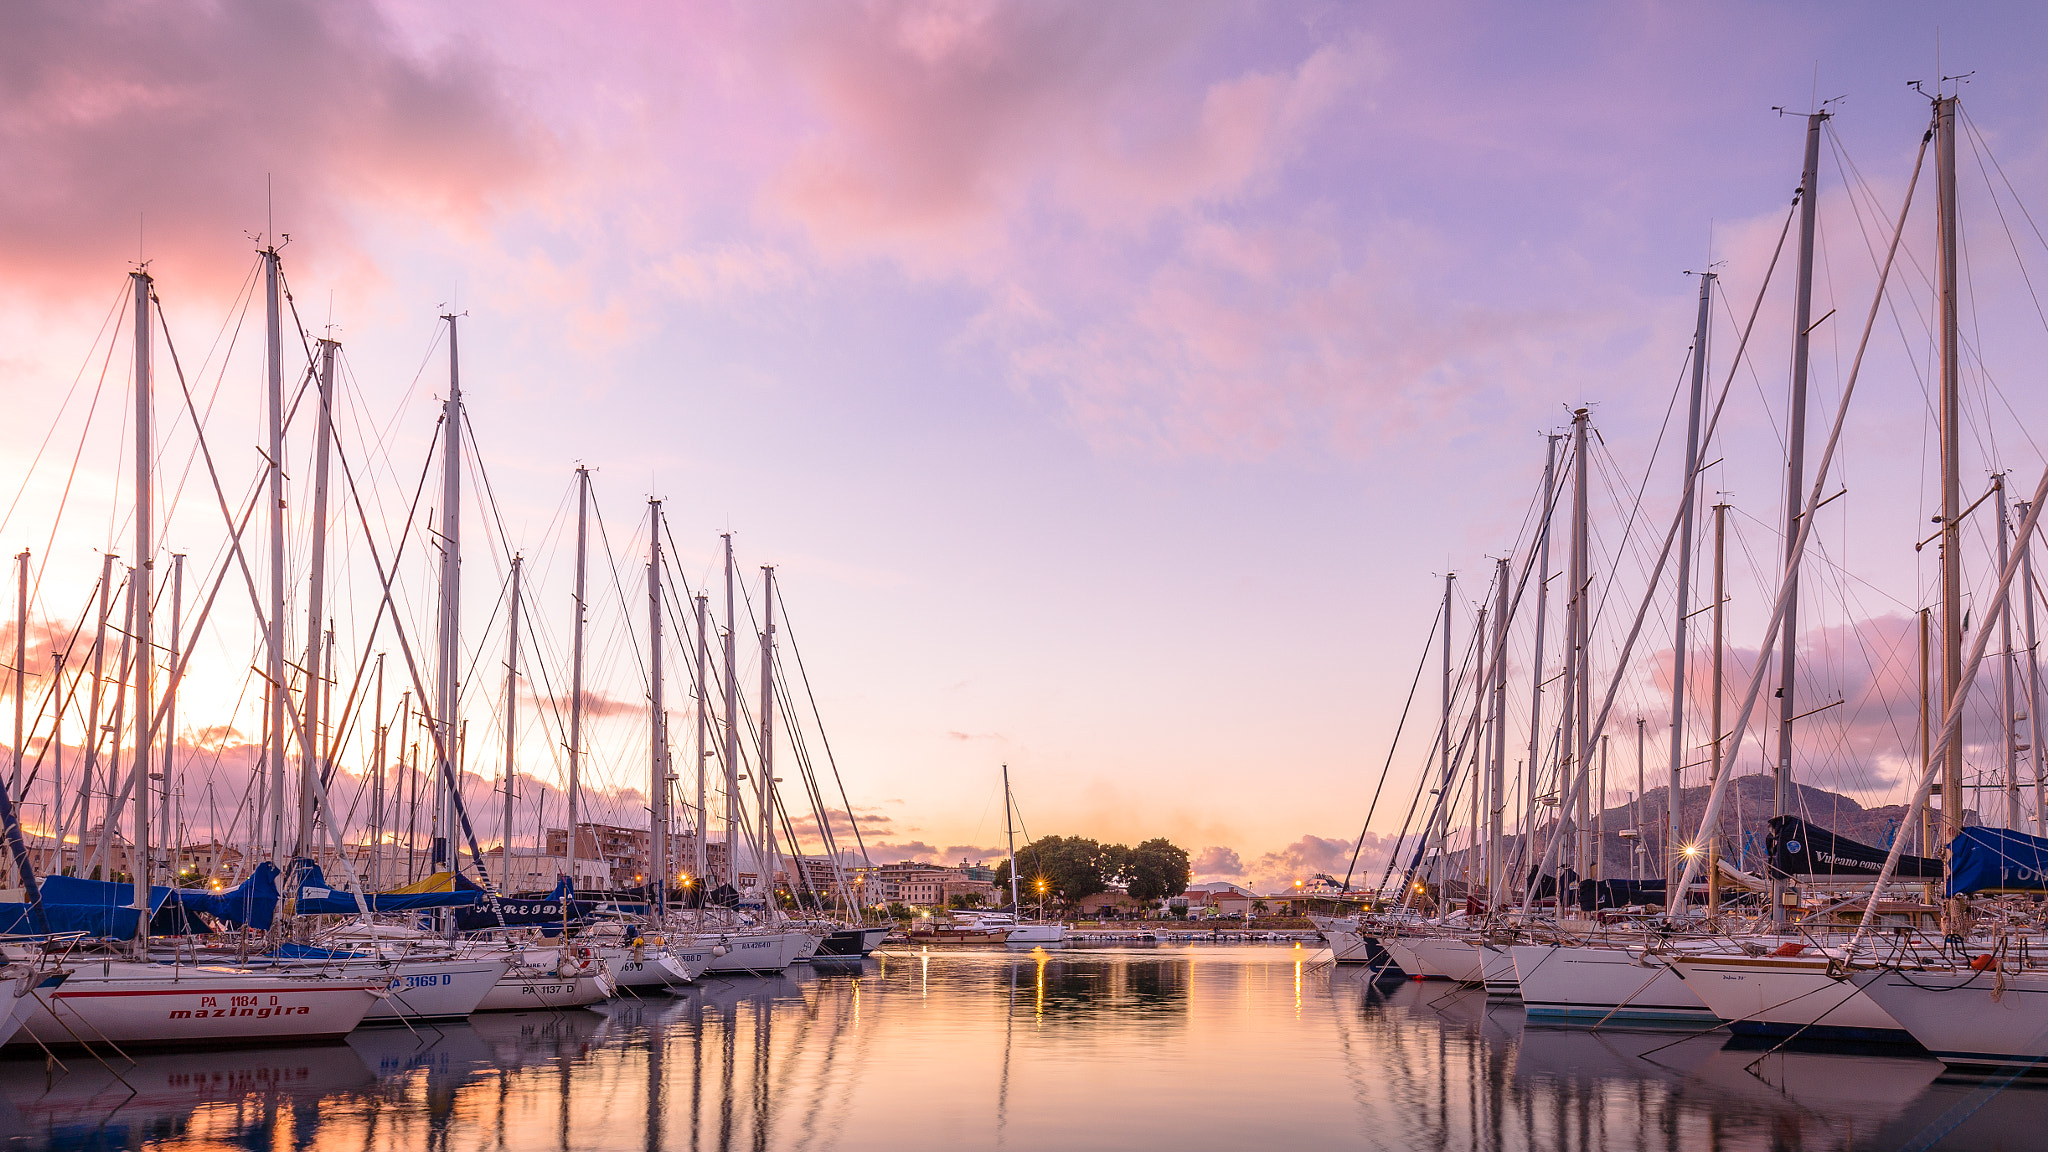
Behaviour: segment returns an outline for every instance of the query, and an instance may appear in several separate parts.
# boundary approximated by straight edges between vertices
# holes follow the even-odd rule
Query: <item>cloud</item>
[[[464,231],[482,226],[508,193],[532,185],[555,154],[554,140],[517,107],[496,67],[467,41],[453,40],[431,54],[411,50],[366,0],[223,0],[209,4],[77,4],[33,1],[9,7],[0,36],[0,147],[9,157],[0,186],[0,265],[15,284],[99,291],[139,250],[185,282],[223,290],[238,281],[251,259],[245,233],[265,230],[267,184],[280,231],[319,235],[324,251],[344,248],[363,209],[417,215]]]
[[[1028,252],[1032,217],[1047,211],[1134,236],[1160,215],[1233,202],[1259,186],[1302,146],[1305,134],[1351,88],[1384,74],[1384,54],[1373,40],[1356,34],[1313,50],[1294,67],[1237,70],[1190,84],[1185,69],[1226,21],[1219,13],[1173,5],[930,3],[905,0],[817,11],[768,29],[792,62],[787,78],[808,93],[812,125],[766,188],[766,203],[797,222],[828,256],[883,256],[918,274],[996,277],[1009,269],[986,258],[997,252]]]
[[[982,861],[1006,858],[1008,854],[1007,847],[999,845],[995,846],[954,845],[943,848],[937,855],[938,860],[946,862],[957,862],[961,860]]]
[[[1242,876],[1245,870],[1244,865],[1238,853],[1231,847],[1212,846],[1204,848],[1193,857],[1190,866],[1196,878],[1218,876],[1231,877]]]
[[[879,864],[900,862],[907,860],[931,860],[939,857],[939,850],[927,843],[913,840],[904,842],[876,842],[869,845],[869,857]]]
[[[1252,887],[1259,891],[1278,891],[1291,887],[1296,880],[1306,880],[1315,872],[1327,873],[1341,880],[1349,864],[1356,841],[1305,834],[1294,842],[1276,851],[1263,853],[1244,867],[1244,875],[1248,876]],[[1393,838],[1373,835],[1360,855],[1359,868],[1365,870],[1370,862],[1376,867],[1384,862],[1387,850],[1391,848]],[[1364,872],[1354,872],[1353,883],[1358,884]]]
[[[583,712],[586,720],[625,715],[646,714],[648,707],[645,699],[627,700],[612,696],[593,689],[586,689],[582,695]],[[550,710],[556,707],[553,697],[544,696],[529,688],[526,693],[528,703]],[[560,714],[566,723],[570,700],[565,692],[560,704]]]
[[[1895,612],[1802,631],[1796,697],[1799,758],[1794,775],[1807,783],[1881,803],[1917,770],[1919,709],[1918,620]],[[1977,676],[1964,716],[1964,760],[1974,767],[2003,765],[2003,746],[1998,724],[2000,673],[1996,642]],[[1776,653],[1737,757],[1743,770],[1753,770],[1766,750],[1776,748]],[[1703,645],[1691,651],[1688,662],[1688,726],[1692,742],[1704,746],[1711,699],[1712,655]],[[1755,648],[1730,646],[1724,653],[1723,723],[1733,725],[1759,656]],[[1648,674],[1651,700],[1668,702],[1673,652],[1667,647],[1654,655]],[[2025,674],[2023,661],[2015,664],[2017,712],[2024,712]],[[1668,705],[1645,714],[1653,725],[1669,730]],[[2023,752],[2021,774],[2031,779],[2030,753]],[[1688,780],[1704,783],[1704,769],[1696,768]],[[2027,729],[2023,720],[2018,725],[2023,743]],[[1760,749],[1757,733],[1768,733]]]

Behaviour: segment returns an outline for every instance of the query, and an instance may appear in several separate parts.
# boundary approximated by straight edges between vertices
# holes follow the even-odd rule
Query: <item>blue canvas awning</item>
[[[2015,831],[1983,827],[1964,828],[1951,843],[1946,896],[1995,892],[2036,892],[2048,890],[2048,840]]]
[[[299,883],[295,907],[298,914],[359,914],[362,910],[360,902],[351,891],[329,887],[319,866],[311,861],[300,860],[298,864]],[[374,912],[401,912],[446,907],[461,907],[475,904],[481,895],[479,890],[458,888],[448,891],[368,894]]]

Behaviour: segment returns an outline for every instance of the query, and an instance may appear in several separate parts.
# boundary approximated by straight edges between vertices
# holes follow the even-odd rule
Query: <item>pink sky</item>
[[[1817,347],[1815,422],[1825,426],[1873,281],[1866,249],[1896,206],[1927,111],[1909,79],[1976,70],[1963,94],[1975,128],[2016,188],[2040,188],[2048,156],[2035,8],[1984,6],[1943,16],[1909,5],[842,4],[826,6],[226,3],[26,4],[0,18],[0,383],[10,400],[0,463],[18,486],[80,369],[89,391],[108,352],[99,327],[141,245],[188,363],[208,360],[232,493],[256,474],[261,370],[249,332],[224,352],[270,192],[304,323],[338,326],[363,410],[365,458],[400,508],[418,470],[446,369],[426,359],[437,312],[461,309],[468,405],[512,543],[533,557],[556,681],[568,627],[561,503],[578,460],[595,468],[623,579],[634,580],[643,500],[662,496],[694,582],[730,527],[746,564],[777,563],[849,790],[900,852],[1000,844],[999,764],[1010,763],[1031,832],[1176,839],[1224,874],[1274,881],[1327,862],[1357,833],[1447,568],[1477,597],[1494,555],[1513,547],[1549,429],[1590,401],[1620,472],[1637,479],[1683,363],[1710,230],[1732,311],[1746,310],[1797,177],[1803,122],[1771,111],[1845,94],[1834,133],[1875,199],[1852,211],[1834,154],[1823,163],[1823,304],[1842,310]],[[1885,680],[1883,716],[1901,707],[1893,678],[1869,675],[1849,623],[1917,608],[1932,578],[1909,549],[1929,498],[1912,317],[1902,310],[1845,451],[1850,490],[1829,554],[1881,590],[1825,593],[1810,619],[1827,684]],[[2042,456],[2002,413],[2035,419],[2041,326],[1988,199],[1972,210],[1974,316],[1984,332],[1971,489],[1997,464],[2029,486]],[[0,543],[49,555],[38,613],[74,620],[104,546],[125,547],[112,398],[53,548],[51,518],[78,426],[74,407]],[[1758,330],[1754,384],[1731,405],[1718,489],[1735,493],[1758,561],[1772,556],[1788,307],[1779,287]],[[230,708],[250,641],[245,604],[231,606],[185,716]],[[1888,797],[1892,772],[1860,713],[1813,783]],[[169,522],[167,542],[212,559],[221,533],[199,472]],[[603,607],[600,690],[638,706],[625,638],[638,617]],[[478,535],[468,569],[480,668],[497,667],[489,607],[500,577]],[[635,720],[601,729],[601,784],[639,783]],[[1745,570],[1740,640],[1754,649],[1757,581]],[[2039,282],[2040,240],[2015,216],[2011,228]],[[1649,517],[1661,524],[1676,476],[1653,479]],[[1393,832],[1417,766],[1404,752],[1397,784]],[[190,445],[169,432],[166,467],[183,468]],[[424,566],[404,611],[426,620]],[[1661,710],[1647,679],[1629,716]]]

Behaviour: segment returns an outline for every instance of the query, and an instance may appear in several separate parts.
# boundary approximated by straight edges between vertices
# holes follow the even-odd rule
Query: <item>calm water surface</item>
[[[1526,1027],[1520,1009],[1436,984],[1375,988],[1358,969],[1332,969],[1307,948],[1197,945],[1018,953],[949,950],[871,958],[862,965],[706,985],[676,997],[562,1013],[482,1016],[462,1027],[358,1032],[344,1046],[148,1058],[119,1070],[134,1093],[87,1057],[56,1073],[39,1062],[0,1062],[0,1121],[14,1148],[553,1150],[560,1149],[1172,1149],[1893,1149],[1939,1137],[1941,1149],[2048,1148],[2048,1091],[1949,1077],[1929,1058],[1735,1050],[1719,1035]]]

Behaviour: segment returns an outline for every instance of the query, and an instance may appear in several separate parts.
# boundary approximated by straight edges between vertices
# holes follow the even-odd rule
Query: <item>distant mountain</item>
[[[1867,808],[1845,795],[1795,783],[1789,786],[1786,811],[1839,835],[1878,847],[1888,847],[1907,813],[1904,804]],[[1773,780],[1767,775],[1754,773],[1734,778],[1723,801],[1719,820],[1721,852],[1731,864],[1746,856],[1745,870],[1758,872],[1773,807]],[[1633,846],[1618,833],[1636,826],[1635,805],[1623,804],[1608,808],[1596,825],[1604,830],[1604,875],[1612,879],[1634,876]],[[1664,848],[1661,837],[1669,787],[1650,790],[1641,804],[1645,876],[1661,876]],[[1681,789],[1678,835],[1682,844],[1700,826],[1710,791],[1707,786]],[[1547,846],[1555,815],[1539,826],[1538,846]],[[1907,851],[1922,855],[1915,830],[1907,829]],[[1975,810],[1964,810],[1965,826],[1981,823]],[[1462,868],[1463,850],[1451,852],[1452,868]],[[1508,836],[1510,852],[1520,837]],[[1454,845],[1464,837],[1454,834]]]

